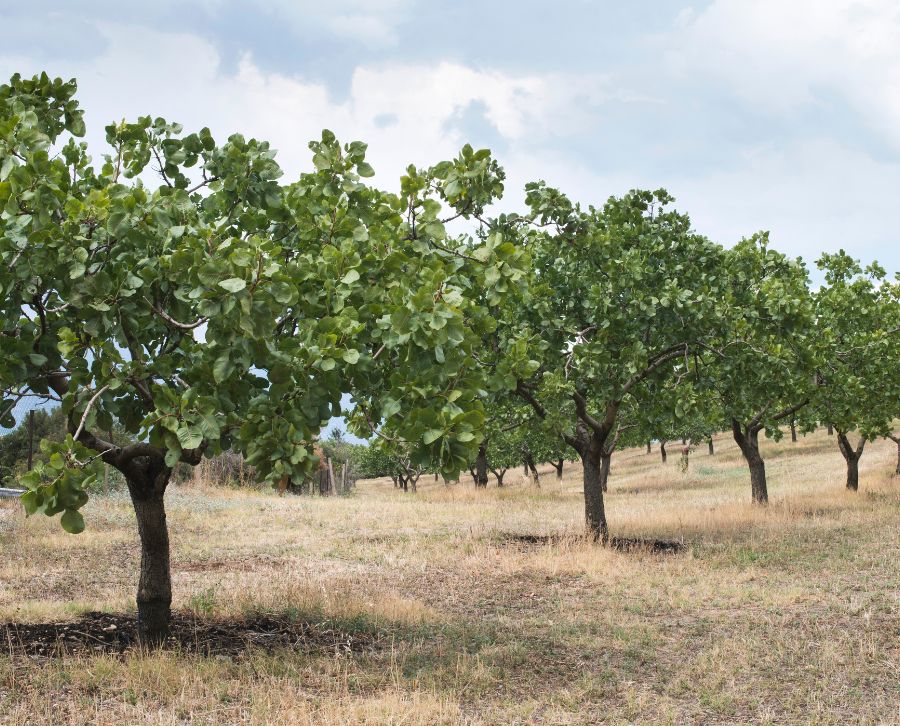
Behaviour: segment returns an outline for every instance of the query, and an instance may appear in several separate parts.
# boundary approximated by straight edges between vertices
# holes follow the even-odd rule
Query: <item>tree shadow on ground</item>
[[[163,647],[181,652],[202,655],[236,655],[254,648],[267,652],[287,648],[310,654],[340,654],[373,652],[381,649],[382,633],[349,627],[343,628],[330,621],[314,622],[292,618],[261,615],[238,619],[201,619],[186,613],[174,613],[170,635]],[[0,626],[0,636],[11,655],[50,658],[76,654],[120,654],[140,648],[136,635],[137,619],[134,615],[90,612],[73,621],[49,623],[11,623]]]
[[[677,554],[684,550],[686,546],[684,542],[657,539],[614,537],[610,539],[609,546],[614,549],[625,552],[647,552],[669,554]],[[500,542],[525,549],[535,546],[569,543],[584,539],[584,537],[577,537],[570,534],[554,534],[544,535],[505,533],[500,536]]]

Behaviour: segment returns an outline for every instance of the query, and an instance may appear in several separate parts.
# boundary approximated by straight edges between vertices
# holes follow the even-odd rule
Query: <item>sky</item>
[[[312,166],[307,143],[329,127],[343,140],[366,140],[379,185],[394,190],[407,164],[429,165],[455,154],[464,143],[491,148],[508,172],[505,209],[522,208],[524,183],[542,178],[584,204],[597,204],[635,187],[668,189],[698,231],[727,246],[764,228],[777,248],[813,263],[820,252],[844,248],[866,262],[877,259],[892,273],[900,269],[900,247],[891,196],[900,189],[900,4],[894,0],[631,0],[492,1],[332,0],[326,3],[303,0],[158,0],[154,2],[35,0],[23,3],[0,0],[0,23],[5,29],[0,56],[0,78],[41,71],[78,81],[96,157],[103,153],[103,126],[115,120],[149,114],[184,123],[188,131],[208,125],[219,138],[235,131],[271,141],[289,178]]]
[[[427,166],[454,155],[464,143],[491,148],[508,173],[503,209],[522,209],[526,182],[543,179],[585,204],[598,205],[633,188],[667,188],[699,232],[727,246],[759,230],[769,230],[774,247],[812,263],[821,252],[843,248],[867,263],[877,258],[891,275],[900,268],[900,251],[893,195],[900,190],[900,4],[895,0],[577,0],[535,1],[299,0],[157,0],[153,2],[34,0],[28,3],[0,0],[0,24],[5,30],[0,55],[0,79],[17,72],[77,78],[95,159],[102,155],[105,124],[146,114],[183,123],[188,131],[208,126],[219,139],[235,131],[271,141],[288,180],[312,166],[307,144],[328,127],[344,141],[364,140],[380,186],[393,190],[407,165]]]

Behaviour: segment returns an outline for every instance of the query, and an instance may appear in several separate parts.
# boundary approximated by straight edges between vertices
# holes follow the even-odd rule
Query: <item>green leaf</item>
[[[85,522],[83,517],[79,511],[74,509],[66,509],[62,515],[61,520],[61,525],[64,530],[71,534],[78,534],[84,531],[85,527]]]
[[[170,468],[174,468],[179,462],[181,457],[181,451],[174,449],[167,449],[165,456],[165,462],[166,466]]]
[[[240,278],[229,278],[218,283],[220,287],[232,293],[236,293],[246,288],[246,281]]]
[[[231,353],[227,352],[221,355],[215,362],[213,366],[213,377],[216,383],[221,383],[227,379],[230,376],[234,369]]]
[[[344,361],[352,365],[356,364],[359,360],[360,354],[358,350],[350,349],[345,351],[342,357]]]
[[[197,448],[201,443],[203,439],[202,433],[199,429],[192,426],[183,426],[177,430],[178,440],[183,450],[191,450]]]
[[[345,274],[341,280],[341,283],[344,284],[350,285],[354,283],[360,279],[360,273],[355,269],[351,269]]]
[[[443,436],[444,431],[437,429],[428,429],[424,434],[422,438],[423,443],[427,445],[431,444],[439,438]]]

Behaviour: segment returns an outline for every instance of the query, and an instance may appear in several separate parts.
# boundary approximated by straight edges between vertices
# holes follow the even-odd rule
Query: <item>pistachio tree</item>
[[[812,305],[807,272],[802,260],[794,260],[768,246],[768,233],[760,233],[741,241],[726,252],[725,268],[728,275],[728,285],[720,303],[720,312],[723,317],[717,337],[705,345],[706,364],[700,367],[706,387],[718,395],[724,415],[732,430],[732,434],[746,461],[750,472],[752,501],[761,504],[769,502],[765,466],[759,445],[759,434],[763,432],[777,440],[783,435],[780,426],[792,420],[809,404],[814,387]]]
[[[822,419],[829,421],[836,431],[839,448],[847,464],[846,488],[854,492],[859,488],[858,464],[867,442],[879,437],[893,436],[891,428],[894,417],[900,414],[900,285],[886,280],[886,271],[875,262],[865,267],[842,250],[835,254],[823,254],[816,263],[825,276],[825,283],[814,295],[816,323],[815,345],[818,377],[814,401]],[[859,437],[856,445],[852,445],[849,435],[855,431]]]
[[[671,209],[672,198],[664,191],[634,191],[620,198],[612,198],[601,208],[582,209],[558,191],[538,182],[527,187],[528,227],[520,220],[506,220],[518,226],[534,262],[530,300],[515,312],[517,326],[504,336],[504,369],[519,396],[555,429],[560,431],[565,442],[578,453],[583,465],[586,524],[589,535],[604,542],[609,538],[603,498],[602,456],[617,427],[619,412],[629,399],[637,397],[648,377],[672,371],[675,360],[689,363],[696,341],[705,337],[717,314],[721,248],[692,231],[689,218]]]
[[[81,511],[102,461],[124,474],[135,510],[142,551],[137,600],[140,638],[156,644],[168,633],[172,598],[164,496],[174,467],[233,448],[264,478],[274,482],[311,473],[317,462],[311,445],[326,420],[341,413],[341,396],[351,394],[367,420],[377,427],[389,422],[396,434],[413,444],[414,457],[453,475],[468,460],[481,435],[482,413],[470,351],[491,324],[490,316],[466,297],[475,273],[501,284],[510,270],[511,247],[480,239],[463,242],[449,237],[442,219],[475,216],[502,191],[502,172],[487,152],[465,148],[458,158],[420,172],[410,166],[397,195],[372,188],[364,143],[341,145],[329,131],[311,145],[312,170],[286,185],[269,144],[235,135],[218,142],[207,129],[185,134],[180,125],[149,117],[106,127],[107,152],[95,164],[80,138],[85,130],[74,81],[14,77],[0,88],[0,422],[6,425],[15,402],[30,396],[59,402],[68,419],[68,435],[62,443],[44,442],[48,461],[24,479],[23,503],[28,513],[61,514],[61,526],[73,533],[86,527]],[[103,438],[115,421],[132,441],[122,446]]]

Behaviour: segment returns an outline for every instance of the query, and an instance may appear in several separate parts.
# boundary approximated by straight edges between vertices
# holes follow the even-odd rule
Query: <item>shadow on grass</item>
[[[254,648],[267,652],[287,648],[310,654],[340,654],[373,652],[381,649],[388,640],[385,633],[364,622],[302,619],[285,615],[251,615],[243,618],[223,619],[206,619],[183,613],[174,613],[169,637],[165,644],[165,648],[198,655],[236,655]],[[17,655],[50,658],[76,654],[122,654],[140,647],[136,637],[137,619],[135,615],[88,612],[75,621],[48,623],[11,623],[0,626],[0,636],[10,655]]]
[[[685,543],[676,541],[655,539],[639,538],[613,537],[610,541],[609,546],[614,549],[625,552],[646,552],[670,554],[677,554],[685,549]],[[502,543],[526,549],[533,546],[555,545],[585,541],[586,537],[561,534],[540,535],[507,533],[499,536]]]

